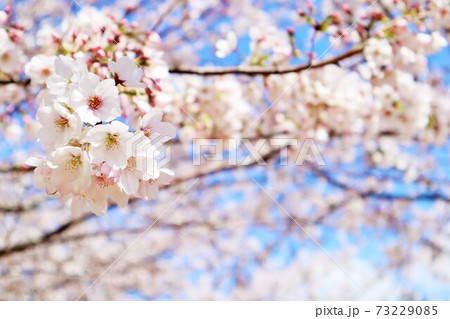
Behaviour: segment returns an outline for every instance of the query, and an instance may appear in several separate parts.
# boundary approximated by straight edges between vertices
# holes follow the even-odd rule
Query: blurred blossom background
[[[450,3],[445,0],[368,1],[364,0],[273,1],[241,0],[101,1],[0,0],[0,300],[447,300],[450,295],[450,169],[449,160],[450,104],[448,87],[450,83]],[[164,121],[175,125],[176,137],[164,145],[171,150],[168,166],[175,174],[170,185],[161,185],[156,199],[147,201],[131,197],[123,208],[111,200],[106,215],[72,212],[68,203],[36,186],[34,168],[25,163],[30,156],[45,157],[48,150],[36,140],[45,128],[36,116],[48,78],[55,73],[54,58],[60,55],[85,59],[90,71],[102,78],[111,78],[107,59],[117,60],[126,53],[144,70],[141,81],[146,88],[134,89],[119,85],[120,120],[133,128],[152,110],[162,110]],[[192,165],[198,150],[193,143],[196,139],[209,139],[227,146],[236,141],[238,160],[226,146],[221,160],[202,160],[201,165]],[[278,147],[266,143],[258,150],[264,163],[253,158],[244,140],[254,143],[263,138],[288,138],[298,141],[298,145],[286,145],[288,166]],[[325,164],[319,165],[313,153],[303,161],[295,163],[305,139],[312,139]]]

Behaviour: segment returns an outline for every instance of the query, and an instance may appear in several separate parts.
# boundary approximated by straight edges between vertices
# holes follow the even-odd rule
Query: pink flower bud
[[[293,36],[295,33],[295,31],[293,27],[288,27],[286,30],[289,35],[289,36]]]
[[[344,12],[348,14],[351,14],[352,12],[350,7],[346,4],[342,4],[341,7],[341,8],[343,11]]]
[[[22,42],[24,36],[23,32],[18,30],[13,30],[9,35],[11,40],[15,43],[21,43],[21,40]]]
[[[361,34],[362,33],[366,30],[364,28],[361,24],[357,24],[355,27],[356,31]]]
[[[102,49],[101,49],[97,51],[97,55],[100,57],[105,57],[106,55],[105,51]]]
[[[128,15],[133,12],[133,11],[137,8],[132,5],[128,5],[126,8],[125,15]]]
[[[58,44],[61,43],[61,39],[59,35],[55,33],[52,33],[51,36],[53,41]]]
[[[382,12],[371,12],[371,18],[374,20],[379,21],[383,19],[384,15]]]

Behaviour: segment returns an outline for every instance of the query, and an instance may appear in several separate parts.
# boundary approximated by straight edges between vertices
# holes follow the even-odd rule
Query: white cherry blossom
[[[55,56],[48,56],[41,54],[33,57],[25,66],[25,74],[30,78],[33,83],[40,84],[45,84],[48,79],[54,72],[54,68]]]
[[[133,135],[129,131],[129,127],[123,123],[118,121],[114,121],[108,124],[96,126],[90,129],[86,135],[85,141],[90,143],[89,152],[92,162],[96,164],[101,164],[105,162],[110,166],[116,169],[127,167],[128,154],[127,156],[127,141]]]
[[[7,73],[12,73],[17,70],[21,68],[22,55],[20,51],[14,47],[10,48],[5,48],[7,49],[0,48],[0,71]]]
[[[34,172],[33,179],[35,186],[46,190],[47,194],[52,195],[58,192],[57,185],[54,184],[51,178],[53,171],[53,169],[49,167],[47,161],[41,158],[33,157],[27,159],[26,164],[35,168]]]
[[[139,182],[138,196],[146,200],[151,200],[157,198],[159,193],[160,186],[169,185],[172,181],[174,177],[174,172],[168,169],[161,168],[159,172],[159,176],[156,180],[151,178],[147,180],[143,180]]]
[[[144,117],[140,119],[139,124],[139,129],[144,132],[145,136],[161,144],[166,142],[176,136],[176,129],[171,123],[167,122],[162,122],[163,112],[158,110],[151,109]]]
[[[55,94],[59,97],[63,99],[67,100],[73,89],[76,88],[81,78],[88,73],[86,64],[84,60],[80,58],[76,60],[72,59],[72,58],[60,55],[55,59],[54,64],[54,68],[55,74],[49,77],[47,81],[47,87]]]
[[[51,185],[54,185],[61,194],[65,194],[70,193],[79,194],[85,191],[89,187],[91,182],[90,178],[91,174],[91,169],[90,160],[87,152],[78,147],[68,146],[65,146],[58,148],[50,154],[45,164],[52,170],[49,181]]]
[[[76,214],[81,214],[87,211],[91,212],[97,215],[102,215],[106,214],[108,207],[108,199],[111,198],[115,200],[121,207],[125,207],[128,201],[128,196],[120,190],[120,189],[116,183],[108,181],[106,177],[102,176],[92,175],[89,188],[84,192],[71,197],[62,198],[64,199],[70,200],[71,211]]]
[[[370,68],[377,74],[379,74],[378,71],[382,68],[388,67],[392,64],[393,52],[392,47],[387,39],[382,39],[370,38],[364,48],[364,55]]]
[[[231,31],[228,31],[225,39],[220,39],[215,43],[216,51],[215,53],[217,57],[222,58],[226,57],[227,56],[235,50],[237,45],[237,36],[235,32]]]
[[[39,142],[40,142],[47,148],[63,145],[72,139],[81,138],[82,123],[78,115],[69,107],[65,104],[58,102],[54,102],[53,106],[42,106],[38,111],[37,118],[42,127],[39,131],[37,137]]]
[[[157,161],[155,157],[159,152],[151,145],[146,147],[146,149],[133,156],[129,157],[127,162],[127,166],[123,169],[120,172],[118,184],[124,192],[130,195],[138,196],[139,185],[141,181],[149,180],[150,178],[155,179],[159,177],[160,173]]]
[[[80,78],[77,88],[73,92],[71,102],[71,104],[80,117],[83,122],[86,122],[92,125],[103,121],[108,122],[113,120],[121,115],[121,112],[118,97],[118,91],[112,79],[106,79],[101,82],[97,74],[89,73]]]

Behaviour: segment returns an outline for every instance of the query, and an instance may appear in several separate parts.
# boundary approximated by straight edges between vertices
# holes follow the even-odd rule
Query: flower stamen
[[[82,164],[81,156],[77,155],[79,156],[72,156],[67,163],[67,167],[66,168],[70,171],[76,171]]]
[[[118,135],[119,134],[115,134],[107,133],[107,135],[105,141],[106,148],[109,150],[116,149],[120,144],[120,139]]]
[[[59,129],[63,131],[69,127],[69,120],[67,118],[61,117],[59,119],[55,120],[55,124]]]
[[[92,109],[96,110],[100,108],[101,107],[103,103],[102,99],[98,96],[91,96],[89,99],[89,108]]]

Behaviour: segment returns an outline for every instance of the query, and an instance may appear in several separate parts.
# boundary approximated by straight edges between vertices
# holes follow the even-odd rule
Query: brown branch
[[[14,84],[26,86],[30,84],[30,80],[29,78],[25,78],[25,79],[18,80],[12,79],[4,79],[0,80],[0,85]]]
[[[25,165],[14,165],[10,166],[6,165],[0,165],[0,173],[23,173],[30,172],[34,171],[35,167],[33,167]]]
[[[170,69],[169,71],[174,74],[188,74],[206,76],[218,75],[233,74],[247,75],[251,76],[256,75],[261,75],[282,74],[305,71],[309,69],[319,68],[329,64],[336,64],[340,61],[359,54],[363,51],[363,45],[357,45],[348,51],[333,57],[320,61],[294,66],[289,66],[281,68],[273,68],[253,66],[248,66],[216,67],[175,67]]]

